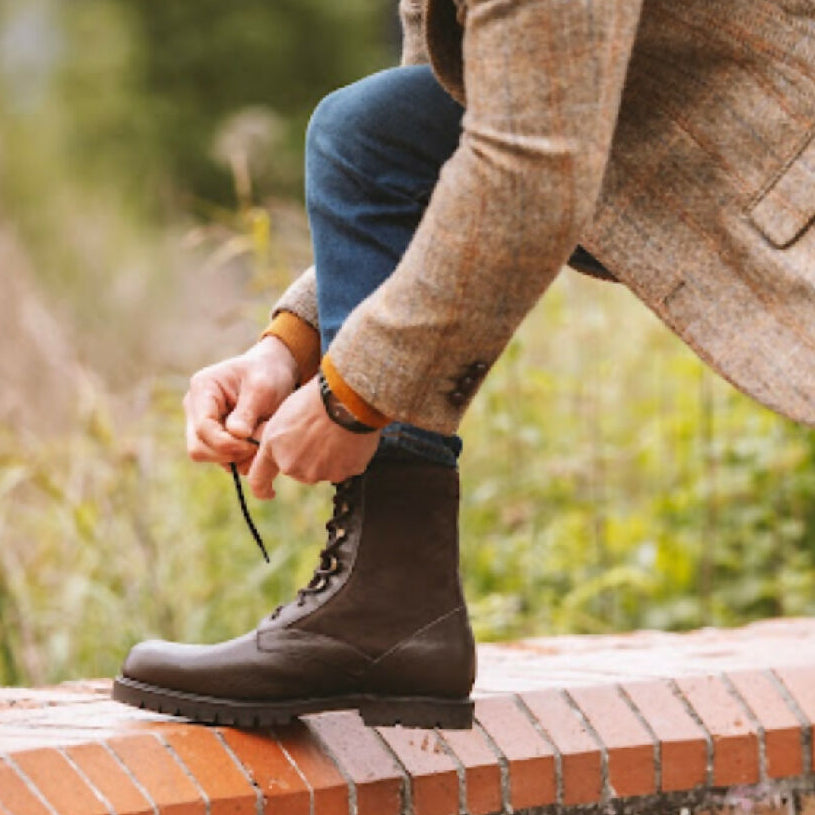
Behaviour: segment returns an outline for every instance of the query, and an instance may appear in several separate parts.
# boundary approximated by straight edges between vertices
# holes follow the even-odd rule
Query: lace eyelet
[[[329,583],[328,577],[325,575],[320,575],[320,576],[316,584],[309,589],[313,593],[319,593],[323,591],[328,587]]]
[[[334,500],[334,515],[326,524],[326,529],[329,534],[328,542],[325,548],[320,554],[320,563],[308,585],[298,591],[295,603],[298,608],[303,608],[308,598],[324,591],[329,588],[333,576],[339,574],[343,568],[339,558],[335,553],[337,547],[349,537],[348,529],[342,524],[355,510],[353,506],[354,502],[347,497],[354,481],[350,480],[336,485],[337,491]],[[277,618],[285,606],[280,606],[270,615],[272,620]]]

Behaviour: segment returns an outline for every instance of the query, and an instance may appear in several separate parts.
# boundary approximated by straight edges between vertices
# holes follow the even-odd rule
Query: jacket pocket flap
[[[795,159],[753,206],[750,212],[751,220],[771,243],[778,248],[785,248],[794,242],[815,218],[815,138],[812,138]]]

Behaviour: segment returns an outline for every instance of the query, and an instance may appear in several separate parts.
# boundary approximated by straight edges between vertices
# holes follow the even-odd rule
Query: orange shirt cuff
[[[343,379],[327,354],[323,359],[320,367],[332,392],[355,417],[359,421],[371,427],[382,428],[391,422],[389,418],[372,406],[356,393]]]
[[[272,320],[260,337],[275,336],[286,345],[294,357],[298,367],[301,384],[307,382],[317,373],[320,362],[320,341],[319,334],[315,328],[292,312],[281,311]]]

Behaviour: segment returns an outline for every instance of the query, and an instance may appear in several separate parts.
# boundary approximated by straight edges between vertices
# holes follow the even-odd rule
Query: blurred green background
[[[3,328],[0,405],[0,683],[37,683],[114,673],[131,643],[148,636],[213,642],[245,631],[310,576],[330,505],[330,488],[283,483],[273,504],[252,505],[274,561],[263,565],[240,516],[229,477],[221,469],[191,464],[185,457],[180,401],[192,371],[250,345],[264,323],[270,303],[310,258],[301,200],[301,136],[310,111],[325,92],[395,61],[398,41],[393,5],[385,0],[241,0],[237,3],[113,0],[0,0],[0,316]],[[815,612],[815,435],[754,405],[711,374],[625,290],[565,272],[523,326],[464,422],[463,560],[467,592],[480,638],[734,624],[769,615]]]

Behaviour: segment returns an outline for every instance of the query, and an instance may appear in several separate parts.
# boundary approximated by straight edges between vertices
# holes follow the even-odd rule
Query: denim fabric
[[[439,86],[428,65],[389,68],[330,94],[317,106],[309,125],[306,141],[306,203],[311,229],[317,277],[319,318],[322,347],[325,351],[351,311],[394,271],[424,214],[441,167],[457,148],[463,109]],[[444,436],[406,424],[394,423],[384,429],[378,457],[417,457],[454,467],[462,447],[459,437]]]

